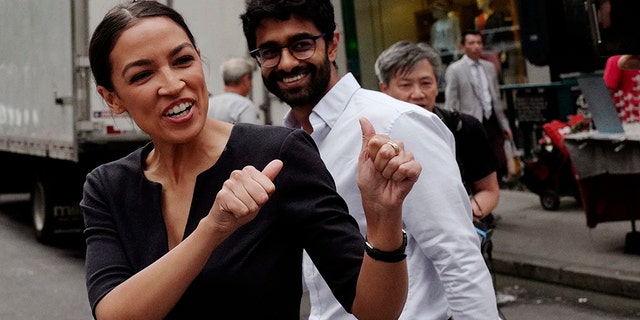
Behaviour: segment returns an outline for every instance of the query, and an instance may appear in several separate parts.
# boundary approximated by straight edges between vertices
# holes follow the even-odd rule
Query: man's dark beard
[[[330,79],[330,62],[326,58],[321,68],[317,68],[317,66],[312,64],[307,64],[303,66],[294,68],[291,72],[286,73],[277,71],[273,72],[266,78],[263,75],[263,82],[270,92],[293,108],[306,105],[315,105],[324,95],[327,90]],[[308,86],[291,90],[281,90],[278,85],[277,81],[290,74],[298,74],[302,71],[307,73],[311,76],[311,80]]]

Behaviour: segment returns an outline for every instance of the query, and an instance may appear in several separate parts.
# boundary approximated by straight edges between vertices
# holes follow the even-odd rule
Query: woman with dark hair
[[[121,159],[100,166],[87,175],[81,205],[85,220],[87,290],[95,319],[193,319],[202,317],[228,319],[299,319],[302,290],[302,253],[304,248],[316,262],[345,308],[359,317],[397,318],[406,298],[407,278],[401,217],[402,203],[422,169],[411,153],[403,150],[402,143],[376,134],[370,123],[362,118],[363,146],[360,154],[358,186],[362,189],[363,204],[374,227],[368,234],[368,254],[364,256],[365,242],[343,199],[336,192],[334,182],[325,167],[311,138],[303,131],[280,127],[225,123],[207,117],[208,96],[199,49],[181,14],[156,1],[138,1],[111,9],[97,27],[90,42],[90,61],[98,92],[115,114],[127,112],[141,129],[150,136],[152,142]]]

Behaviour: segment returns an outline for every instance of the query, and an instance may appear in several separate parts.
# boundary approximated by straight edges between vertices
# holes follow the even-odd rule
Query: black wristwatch
[[[375,260],[391,263],[399,262],[405,259],[406,255],[405,251],[407,244],[407,237],[406,233],[404,229],[402,229],[403,238],[403,242],[401,247],[394,251],[383,251],[375,248],[367,241],[365,241],[365,250],[368,256]]]

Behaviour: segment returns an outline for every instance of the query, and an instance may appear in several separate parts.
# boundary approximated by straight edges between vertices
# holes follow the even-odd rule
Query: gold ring
[[[395,156],[398,156],[400,152],[400,148],[398,144],[392,141],[389,141],[385,143],[389,145],[394,149],[395,153]]]

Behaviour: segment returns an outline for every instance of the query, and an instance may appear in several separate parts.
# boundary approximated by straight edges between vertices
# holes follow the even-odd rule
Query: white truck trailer
[[[90,31],[90,18],[89,1],[1,0],[0,5],[0,160],[4,169],[0,176],[0,190],[4,192],[29,191],[31,195],[33,225],[38,240],[48,242],[61,233],[76,232],[82,229],[82,217],[78,206],[86,173],[97,165],[129,152],[134,148],[148,141],[147,135],[140,131],[128,117],[113,114],[97,98],[89,67],[87,54]]]

